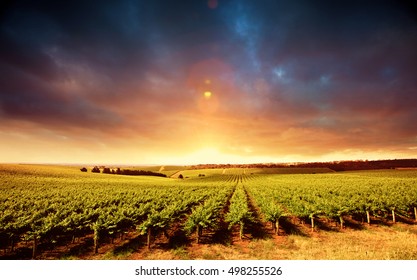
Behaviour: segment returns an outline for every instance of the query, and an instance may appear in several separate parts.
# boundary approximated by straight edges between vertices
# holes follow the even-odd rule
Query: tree
[[[103,173],[107,174],[111,174],[111,172],[110,168],[106,168],[106,166],[103,170]]]
[[[184,179],[183,175],[181,174],[177,177],[180,179]]]
[[[100,170],[96,165],[92,170],[91,172],[96,173],[100,173]]]

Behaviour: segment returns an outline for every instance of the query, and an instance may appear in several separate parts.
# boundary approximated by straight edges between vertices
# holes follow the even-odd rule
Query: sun
[[[206,146],[195,150],[190,153],[185,155],[179,159],[178,160],[184,164],[211,164],[228,163],[229,159],[228,156],[219,151],[219,149],[213,146]]]
[[[221,154],[217,148],[213,147],[205,147],[201,149],[196,151],[192,154],[191,153],[191,158],[200,162],[201,163],[215,163],[220,161],[223,159],[224,161],[224,155]]]
[[[240,156],[231,154],[225,153],[220,149],[214,146],[207,146],[196,150],[188,154],[181,158],[181,162],[184,164],[230,164],[245,163],[245,157]]]

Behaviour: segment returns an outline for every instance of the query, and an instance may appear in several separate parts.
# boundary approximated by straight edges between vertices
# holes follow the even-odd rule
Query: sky
[[[0,7],[0,162],[43,163],[181,164],[328,161],[332,160],[417,158],[417,13],[410,1],[322,1],[239,0],[147,1],[41,1],[3,1]]]

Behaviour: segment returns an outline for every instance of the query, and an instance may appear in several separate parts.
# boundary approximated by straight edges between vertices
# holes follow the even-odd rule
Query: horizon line
[[[299,161],[289,162],[291,161],[283,162],[264,162],[242,163],[197,163],[189,164],[171,163],[167,164],[157,163],[90,163],[75,163],[67,162],[69,163],[61,162],[0,162],[0,164],[6,164],[29,165],[52,165],[81,166],[85,165],[90,166],[135,166],[141,167],[156,166],[187,166],[210,165],[255,165],[262,164],[260,165],[275,164],[281,164],[285,165],[296,164],[326,163],[354,162],[367,162],[384,161],[407,160],[417,160],[417,157],[413,158],[396,158],[374,159],[345,159],[341,160],[319,161]]]

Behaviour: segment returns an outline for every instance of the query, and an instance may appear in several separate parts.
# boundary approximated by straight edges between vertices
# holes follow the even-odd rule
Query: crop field
[[[252,168],[208,169],[188,170],[180,166],[153,167],[148,170],[174,172],[178,175],[170,177],[136,176],[83,172],[75,166],[21,165],[2,164],[0,168],[0,259],[253,259],[417,259],[417,170],[380,170],[349,172],[337,172],[324,168],[292,168],[258,169]]]

